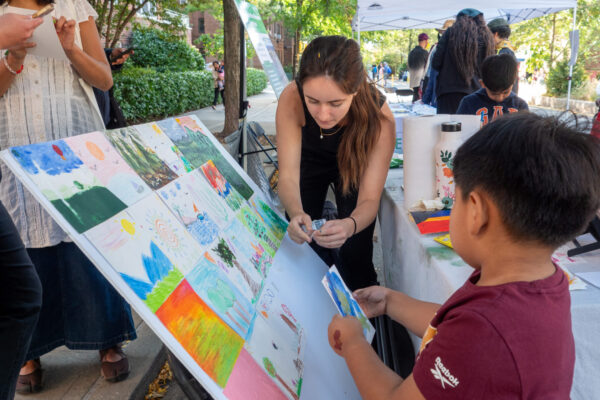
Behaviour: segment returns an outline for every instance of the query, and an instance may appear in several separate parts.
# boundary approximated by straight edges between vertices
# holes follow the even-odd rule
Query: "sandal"
[[[16,391],[21,394],[32,393],[36,393],[42,390],[42,370],[41,365],[40,358],[35,358],[37,359],[32,360],[36,365],[35,370],[29,374],[19,375],[17,382]]]
[[[101,374],[108,382],[116,382],[126,379],[130,372],[129,363],[127,358],[122,349],[120,344],[99,351],[101,363]],[[104,361],[105,357],[108,353],[110,349],[121,356],[121,359],[117,361]]]

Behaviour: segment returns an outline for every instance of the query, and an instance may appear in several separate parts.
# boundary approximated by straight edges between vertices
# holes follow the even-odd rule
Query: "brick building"
[[[292,64],[293,45],[295,41],[293,37],[287,33],[283,26],[283,22],[275,22],[265,21],[265,26],[270,35],[275,50],[283,66]],[[189,18],[191,29],[191,42],[202,52],[205,57],[206,62],[211,62],[217,59],[212,55],[208,54],[204,54],[203,49],[198,45],[194,43],[198,37],[203,34],[214,34],[220,27],[220,22],[215,19],[209,12],[203,11],[197,11],[189,14]],[[262,68],[258,58],[256,55],[246,63],[249,67]]]

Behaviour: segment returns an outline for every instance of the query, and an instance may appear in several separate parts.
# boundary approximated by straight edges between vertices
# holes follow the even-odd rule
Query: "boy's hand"
[[[339,356],[344,357],[345,352],[356,343],[362,341],[367,341],[364,337],[362,327],[359,321],[354,317],[349,316],[345,318],[337,314],[333,316],[328,328],[328,332],[329,344]]]
[[[380,286],[371,286],[366,288],[357,290],[353,292],[353,296],[358,302],[360,306],[368,318],[371,318],[386,314],[388,288]]]

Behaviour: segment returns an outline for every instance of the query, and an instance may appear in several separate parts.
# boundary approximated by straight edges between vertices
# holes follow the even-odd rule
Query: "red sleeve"
[[[478,313],[466,311],[450,315],[437,326],[437,333],[421,352],[413,370],[413,376],[418,388],[426,399],[444,400],[448,399],[519,398],[521,386],[515,363],[502,337],[490,322]]]

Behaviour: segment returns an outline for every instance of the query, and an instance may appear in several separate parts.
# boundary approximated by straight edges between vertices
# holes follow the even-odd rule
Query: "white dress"
[[[0,99],[0,148],[5,149],[9,147],[53,140],[104,129],[95,101],[86,92],[86,84],[67,61],[28,55],[25,60],[23,71],[14,80],[10,88]],[[43,209],[28,191],[17,180],[7,167],[2,163],[1,167],[2,179],[0,183],[0,199],[10,214],[26,247],[33,248],[52,246],[64,241],[69,241],[68,236]],[[97,13],[86,0],[56,0],[53,15],[58,18],[64,16],[79,23],[87,21],[90,16],[97,19]],[[7,13],[7,4],[0,7],[0,15]],[[78,24],[76,43],[81,47]]]

